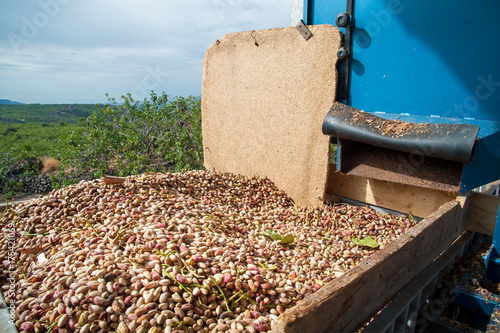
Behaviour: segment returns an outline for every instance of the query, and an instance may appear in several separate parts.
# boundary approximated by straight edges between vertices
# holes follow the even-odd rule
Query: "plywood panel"
[[[481,233],[492,236],[494,235],[500,203],[500,197],[498,196],[477,192],[473,192],[471,211],[469,219],[470,220],[468,229],[472,231]]]
[[[330,25],[308,26],[313,35],[307,42],[294,28],[285,28],[235,33],[227,35],[212,45],[205,54],[202,87],[202,125],[205,168],[251,176],[256,175],[269,178],[299,205],[319,205],[323,203],[328,172],[329,137],[322,134],[322,121],[334,101],[337,83],[336,62],[336,53],[341,44],[341,35],[338,29]]]
[[[457,193],[431,189],[422,187],[379,180],[360,176],[344,174],[336,171],[335,165],[332,164],[330,173],[328,178],[327,193],[333,195],[347,198],[390,209],[405,213],[409,213],[419,217],[425,217],[435,211],[442,205],[447,202],[455,200]]]

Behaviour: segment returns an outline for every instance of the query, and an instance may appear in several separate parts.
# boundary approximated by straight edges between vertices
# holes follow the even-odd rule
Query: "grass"
[[[36,123],[14,124],[0,124],[0,147],[3,149],[7,149],[15,151],[20,151],[28,153],[33,152],[33,156],[41,157],[42,156],[53,156],[54,149],[56,148],[56,142],[60,139],[67,135],[70,130],[76,128],[76,125],[63,122],[61,123]]]
[[[43,166],[42,173],[53,173],[58,171],[61,163],[54,158],[52,157],[44,157],[43,160]]]
[[[13,183],[12,178],[6,178],[10,175],[9,171],[12,165],[15,165],[24,159],[35,157],[43,160],[43,170],[28,171],[28,173],[41,171],[53,174],[56,172],[60,163],[54,158],[60,148],[61,139],[68,135],[68,132],[76,127],[77,125],[65,122],[58,123],[0,123],[0,193],[2,193],[0,198],[9,199],[15,195],[19,188],[23,188],[23,181],[18,181]]]
[[[28,104],[26,105],[0,105],[0,153],[7,151],[11,151],[18,152],[25,156],[41,157],[44,156],[54,156],[54,152],[59,140],[68,134],[69,130],[74,129],[77,125],[79,119],[87,116],[97,109],[95,104]]]

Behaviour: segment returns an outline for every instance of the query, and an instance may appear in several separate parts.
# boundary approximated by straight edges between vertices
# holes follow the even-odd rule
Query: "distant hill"
[[[0,106],[0,123],[53,123],[64,122],[76,124],[80,118],[89,116],[92,112],[96,110],[96,105],[92,104],[4,104]]]
[[[24,103],[20,103],[20,102],[13,101],[6,99],[0,99],[0,104],[7,105],[24,105]]]

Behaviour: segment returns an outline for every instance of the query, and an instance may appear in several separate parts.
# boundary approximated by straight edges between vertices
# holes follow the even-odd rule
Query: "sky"
[[[136,99],[148,97],[151,89],[158,93],[164,92],[173,96],[201,96],[201,80],[204,53],[210,45],[228,33],[290,26],[291,0],[108,0],[34,0],[12,1],[0,0],[0,98],[26,103],[54,104],[59,103],[103,103],[107,101],[106,93],[119,100],[120,96],[129,93]]]

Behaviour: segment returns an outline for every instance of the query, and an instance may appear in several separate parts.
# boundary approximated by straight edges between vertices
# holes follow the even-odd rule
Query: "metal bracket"
[[[345,100],[347,104],[350,104],[349,98],[350,86],[350,68],[352,53],[352,34],[354,22],[353,16],[354,14],[354,0],[347,0],[346,7],[346,14],[351,18],[349,23],[345,28],[344,48],[345,48],[347,55],[344,59],[344,63],[342,80],[343,80],[341,95],[341,100]]]
[[[297,30],[306,41],[311,37],[312,37],[312,33],[311,32],[304,23],[302,19],[295,27]]]

